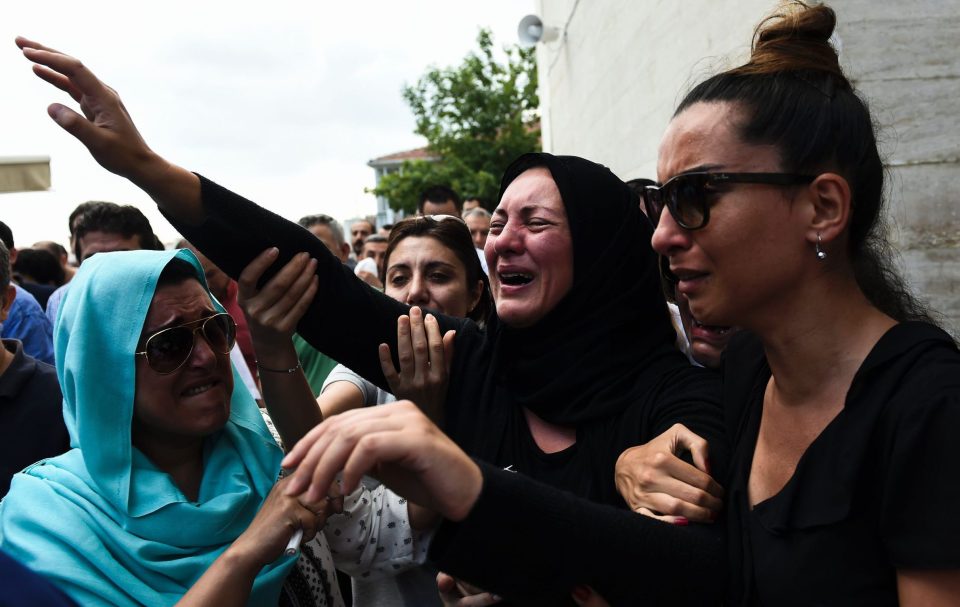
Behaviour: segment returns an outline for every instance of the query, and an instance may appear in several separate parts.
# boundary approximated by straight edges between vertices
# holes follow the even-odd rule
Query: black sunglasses
[[[229,354],[236,341],[236,323],[228,313],[218,313],[211,316],[161,330],[149,336],[145,341],[142,351],[134,352],[138,356],[145,356],[148,364],[153,371],[163,375],[172,373],[181,367],[189,358],[195,345],[197,333],[201,333],[213,351],[220,354]]]
[[[654,224],[658,224],[663,208],[668,208],[671,215],[680,227],[689,230],[695,230],[705,227],[709,220],[710,205],[709,200],[710,188],[714,186],[736,183],[763,184],[781,186],[791,186],[808,184],[815,180],[815,176],[784,173],[738,173],[692,172],[677,175],[660,186],[648,185],[642,191],[643,202],[648,216]]]

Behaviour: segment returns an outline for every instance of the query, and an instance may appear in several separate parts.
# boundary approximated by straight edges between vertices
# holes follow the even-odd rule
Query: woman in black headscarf
[[[468,454],[600,503],[623,506],[613,482],[614,463],[622,450],[658,437],[680,423],[711,443],[711,459],[722,463],[725,452],[717,385],[709,372],[690,367],[674,346],[675,337],[661,292],[654,253],[648,244],[653,231],[626,185],[604,167],[580,158],[528,153],[507,168],[485,251],[497,310],[483,331],[472,321],[438,315],[425,321],[426,331],[434,336],[457,330],[443,422],[444,429]],[[170,221],[217,265],[234,278],[261,251],[275,258],[267,279],[302,251],[317,259],[320,292],[297,328],[312,345],[380,386],[387,388],[376,350],[384,342],[397,352],[396,318],[409,313],[411,308],[369,288],[332,256],[314,235],[200,176],[166,162],[146,146],[116,95],[76,60],[35,43],[17,39],[40,76],[79,100],[88,119],[60,105],[50,106],[51,117],[84,143],[102,166],[131,180],[153,197]],[[707,527],[689,531],[706,536],[703,569],[716,569],[719,530]],[[265,284],[267,289],[283,289],[276,281]],[[306,265],[306,255],[293,261]]]

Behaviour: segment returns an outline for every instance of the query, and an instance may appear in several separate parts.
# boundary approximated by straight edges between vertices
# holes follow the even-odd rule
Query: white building
[[[622,178],[655,177],[656,150],[664,129],[683,94],[705,77],[743,62],[748,55],[753,28],[779,4],[770,0],[538,0],[536,9],[545,26],[563,29],[558,40],[537,44],[544,151],[579,155],[607,165]],[[828,3],[837,13],[842,63],[871,108],[880,126],[880,137],[889,172],[888,189],[893,240],[902,254],[907,276],[915,289],[943,314],[949,329],[960,330],[960,184],[960,79],[960,0],[835,0]]]
[[[426,148],[419,148],[390,154],[370,160],[367,164],[375,170],[376,186],[379,186],[382,177],[388,174],[401,172],[403,163],[407,161],[419,160],[426,161],[436,161],[437,157],[430,155]],[[394,210],[390,207],[389,202],[385,197],[377,195],[377,228],[386,224],[392,224],[404,217],[404,212]]]

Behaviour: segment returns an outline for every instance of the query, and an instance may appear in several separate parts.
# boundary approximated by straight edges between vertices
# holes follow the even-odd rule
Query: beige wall
[[[566,26],[566,35],[556,42],[538,44],[544,148],[548,152],[577,154],[610,166],[621,178],[655,177],[656,151],[662,133],[677,102],[691,86],[719,70],[740,63],[747,55],[754,26],[778,4],[770,0],[537,0],[538,14],[547,26]],[[960,0],[836,0],[830,4],[837,11],[842,63],[869,103],[880,126],[883,152],[889,167],[891,238],[902,254],[908,281],[944,315],[949,329],[960,328],[960,74]]]

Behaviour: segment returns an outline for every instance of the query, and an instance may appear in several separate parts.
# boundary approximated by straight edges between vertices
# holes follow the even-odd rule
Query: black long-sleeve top
[[[616,458],[625,449],[651,440],[679,421],[709,441],[714,468],[723,469],[726,453],[718,381],[712,373],[688,366],[679,352],[664,352],[662,356],[645,360],[650,389],[619,414],[577,426],[577,444],[559,453],[545,454],[533,443],[521,408],[515,405],[495,363],[498,354],[496,341],[471,321],[437,314],[442,333],[453,328],[457,332],[444,417],[444,431],[469,453],[499,468],[507,468],[564,490],[596,502],[624,507],[613,482]],[[356,278],[309,232],[201,177],[205,222],[193,227],[171,218],[171,222],[219,267],[235,279],[253,258],[268,247],[277,246],[281,252],[264,281],[297,253],[305,250],[318,260],[319,291],[297,330],[313,346],[386,389],[377,353],[378,344],[387,342],[396,353],[396,319],[410,308],[380,293]],[[681,529],[649,519],[642,519],[643,542],[631,550],[659,556],[651,579],[684,590],[678,597],[689,596],[695,605],[703,596],[714,597],[721,587],[717,582],[722,572],[721,525],[707,525]],[[524,570],[532,570],[533,562],[518,563],[515,582],[508,587],[492,581],[488,587],[510,598],[551,597],[543,604],[555,604],[578,583],[594,583],[611,597],[643,598],[648,591],[612,572],[600,578],[585,570],[582,575],[553,578],[550,587],[524,582]],[[578,501],[572,495],[550,489],[548,496],[562,495],[563,502],[580,505],[573,519],[587,536],[592,525],[619,525],[642,517],[630,512]],[[690,554],[702,555],[702,588],[665,582],[688,568]],[[514,523],[529,526],[532,511],[519,504]],[[547,487],[531,483],[531,507]],[[615,553],[629,556],[629,546],[611,546]],[[564,559],[564,551],[550,551],[551,558]],[[482,580],[468,573],[464,578],[484,584]],[[524,486],[519,480],[508,486]]]

